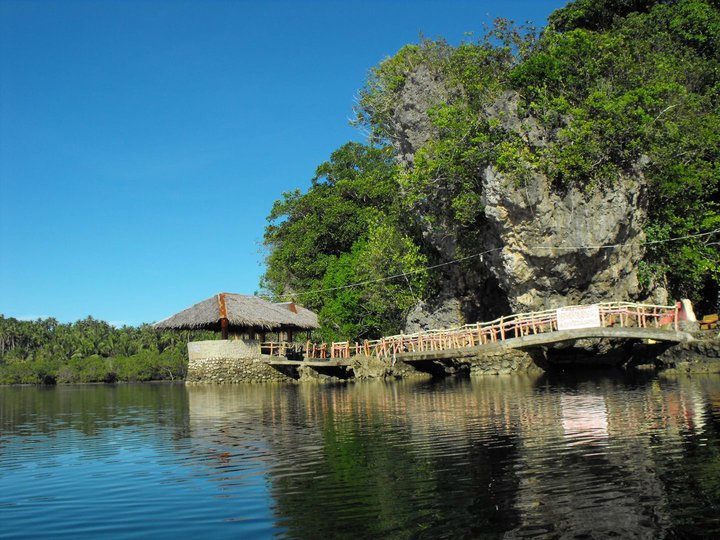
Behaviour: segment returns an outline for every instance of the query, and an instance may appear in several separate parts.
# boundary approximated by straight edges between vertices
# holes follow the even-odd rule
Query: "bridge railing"
[[[417,352],[426,352],[473,347],[504,341],[508,339],[556,331],[558,330],[557,308],[540,311],[515,314],[490,321],[464,325],[457,327],[390,336],[361,342],[306,343],[300,350],[305,358],[326,359],[348,359],[357,355],[374,356],[380,359],[394,359],[398,354]],[[670,327],[677,330],[679,311],[677,306],[670,306],[624,302],[597,303],[601,327],[627,327],[652,328]],[[266,354],[286,356],[287,345],[266,343],[260,347]]]
[[[310,349],[305,344],[294,342],[260,342],[259,349],[261,354],[266,355],[285,358],[295,360],[302,360]],[[322,349],[319,343],[317,346],[318,350]]]

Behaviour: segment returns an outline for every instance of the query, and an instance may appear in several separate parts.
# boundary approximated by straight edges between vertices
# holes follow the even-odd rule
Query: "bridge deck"
[[[614,328],[594,328],[558,331],[544,334],[539,334],[510,338],[503,341],[459,349],[449,349],[433,351],[411,352],[406,352],[395,354],[396,359],[406,362],[445,359],[459,359],[474,356],[480,354],[512,349],[520,349],[590,338],[639,339],[649,339],[658,341],[679,342],[693,341],[692,335],[686,332],[671,330],[640,328]]]
[[[572,306],[538,312],[515,314],[487,322],[481,322],[456,328],[397,335],[360,343],[346,342],[293,344],[272,342],[261,344],[261,352],[276,358],[268,362],[272,365],[316,365],[320,367],[348,366],[353,356],[370,356],[387,361],[399,359],[409,362],[436,359],[463,358],[497,350],[532,347],[588,338],[633,339],[648,339],[673,342],[692,341],[692,335],[678,330],[680,305],[665,306],[620,302],[608,302],[586,306]],[[284,357],[303,357],[304,361],[288,359]]]

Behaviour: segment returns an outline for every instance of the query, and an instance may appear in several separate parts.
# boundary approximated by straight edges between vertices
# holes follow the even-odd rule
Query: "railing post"
[[[501,316],[500,321],[500,330],[501,340],[504,341],[505,339],[504,316]]]

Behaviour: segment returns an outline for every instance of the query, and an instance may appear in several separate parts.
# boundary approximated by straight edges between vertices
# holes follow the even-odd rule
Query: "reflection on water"
[[[359,383],[335,386],[299,385],[188,386],[174,385],[83,386],[50,388],[0,388],[0,536],[13,537],[179,536],[316,538],[323,537],[409,538],[506,537],[510,538],[718,536],[720,527],[720,376],[667,379],[596,372],[580,375],[530,377],[516,376],[434,382]]]
[[[603,395],[575,395],[562,393],[561,398],[562,424],[565,436],[569,444],[600,444],[608,439],[608,420],[605,400]]]

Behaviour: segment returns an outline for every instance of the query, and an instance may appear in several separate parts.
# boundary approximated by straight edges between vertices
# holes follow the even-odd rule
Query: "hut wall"
[[[229,340],[214,340],[193,342],[188,343],[189,364],[186,382],[230,383],[251,382],[287,381],[294,380],[264,362],[260,353],[259,342],[255,341]]]

